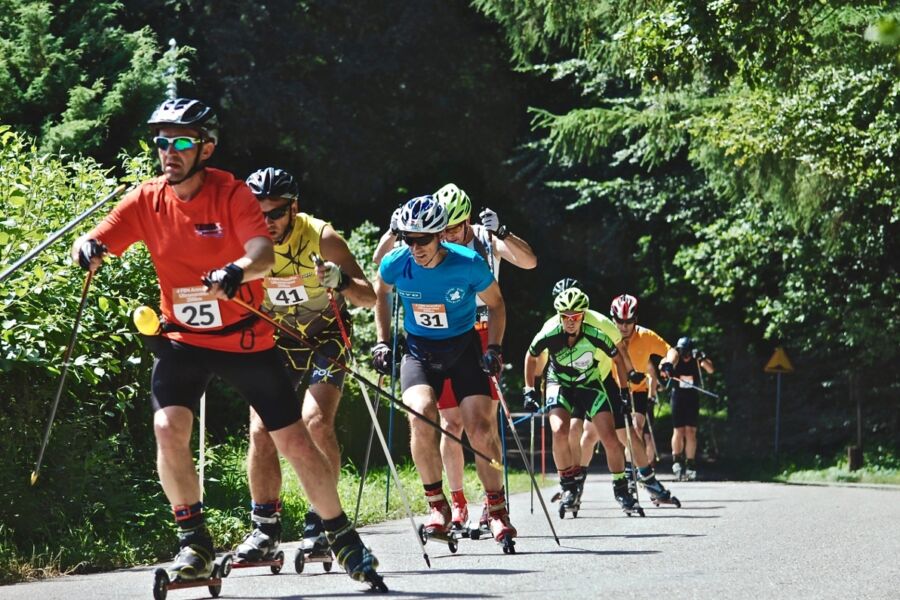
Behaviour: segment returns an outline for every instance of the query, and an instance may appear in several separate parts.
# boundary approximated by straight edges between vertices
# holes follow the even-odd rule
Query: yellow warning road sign
[[[767,373],[793,373],[795,370],[784,349],[785,348],[778,346],[775,350],[773,354],[764,367],[764,371]]]

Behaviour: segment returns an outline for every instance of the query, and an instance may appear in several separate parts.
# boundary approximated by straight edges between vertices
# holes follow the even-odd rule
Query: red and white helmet
[[[638,301],[634,296],[627,294],[622,294],[614,298],[612,302],[610,312],[612,317],[619,321],[625,321],[635,319],[637,310]]]

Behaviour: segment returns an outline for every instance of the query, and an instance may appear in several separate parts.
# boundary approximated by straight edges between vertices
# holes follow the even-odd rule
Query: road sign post
[[[794,368],[783,347],[778,346],[764,368],[764,373],[771,373],[776,375],[776,400],[775,423],[774,452],[775,459],[777,464],[780,442],[781,418],[781,380],[782,374],[794,373]]]

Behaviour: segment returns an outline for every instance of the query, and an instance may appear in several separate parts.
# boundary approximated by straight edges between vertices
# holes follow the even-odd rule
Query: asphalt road
[[[513,521],[520,531],[516,555],[505,555],[493,540],[462,540],[457,554],[450,554],[446,546],[433,542],[426,544],[433,568],[425,565],[408,519],[362,529],[363,538],[375,551],[391,595],[412,598],[548,598],[555,600],[602,597],[655,599],[708,598],[900,598],[900,490],[863,487],[833,487],[721,482],[666,483],[683,502],[683,508],[654,507],[645,499],[646,518],[624,516],[613,501],[609,476],[590,475],[579,517],[560,520],[553,504],[547,504],[561,544],[557,547],[537,500],[531,515],[529,493],[512,496]],[[325,575],[321,564],[307,564],[302,574],[295,573],[291,562],[276,576],[267,569],[234,570],[224,581],[221,598],[308,598],[359,597],[368,588],[349,579],[336,564],[333,572]],[[153,565],[111,573],[63,577],[41,582],[0,587],[0,599],[54,600],[152,598]],[[210,597],[206,588],[169,591],[168,598],[176,600]],[[290,561],[297,544],[284,544]]]

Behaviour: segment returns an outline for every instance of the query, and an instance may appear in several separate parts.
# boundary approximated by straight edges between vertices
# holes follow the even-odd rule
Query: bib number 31
[[[202,286],[178,288],[173,290],[173,310],[175,318],[183,324],[189,327],[200,329],[222,327],[222,319],[218,300],[207,292],[206,288]]]
[[[428,329],[447,329],[448,327],[446,308],[443,304],[419,304],[413,303],[412,306],[414,318],[417,324]]]

